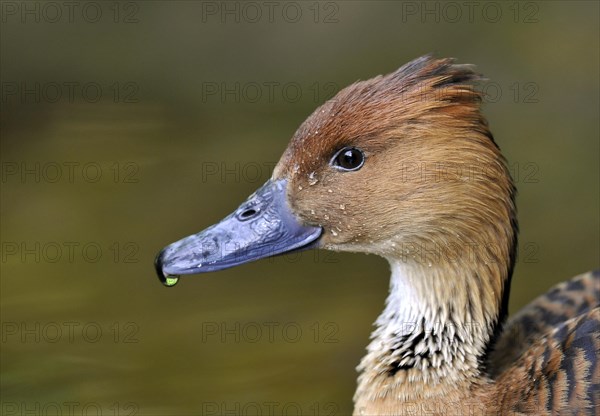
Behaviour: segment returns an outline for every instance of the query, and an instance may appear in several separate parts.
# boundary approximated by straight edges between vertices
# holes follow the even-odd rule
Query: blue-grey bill
[[[302,224],[291,211],[286,196],[287,180],[269,180],[243,203],[237,210],[220,222],[197,234],[189,236],[169,245],[159,252],[155,260],[156,271],[161,282],[167,286],[176,285],[180,275],[201,273],[221,270],[263,258],[299,250],[310,248],[316,245],[322,232],[321,227]]]

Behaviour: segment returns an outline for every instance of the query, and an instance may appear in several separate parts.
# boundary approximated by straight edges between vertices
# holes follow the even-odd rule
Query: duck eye
[[[359,169],[363,166],[365,158],[364,153],[360,150],[356,148],[346,147],[337,152],[333,158],[331,162],[332,165],[341,169],[345,171],[354,171]]]

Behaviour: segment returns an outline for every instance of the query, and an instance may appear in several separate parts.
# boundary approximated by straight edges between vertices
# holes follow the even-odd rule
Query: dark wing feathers
[[[522,412],[526,414],[591,415],[600,413],[600,365],[598,358],[600,347],[600,306],[569,320],[558,327],[546,337],[537,340],[523,356],[498,378],[497,385],[504,403],[504,410],[511,412]]]
[[[583,314],[600,305],[600,270],[579,275],[550,289],[547,293],[537,298],[508,320],[489,356],[489,362],[488,367],[491,377],[495,378],[508,368],[540,338],[547,334],[568,320]]]
[[[596,271],[578,276],[569,281],[559,284],[533,302],[509,320],[503,333],[490,356],[490,367],[494,372],[491,376],[495,379],[504,410],[529,414],[587,415],[600,414],[600,273]]]

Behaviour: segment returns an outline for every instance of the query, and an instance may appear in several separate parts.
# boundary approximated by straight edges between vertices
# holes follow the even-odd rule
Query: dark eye
[[[363,152],[356,148],[346,147],[337,152],[334,156],[331,162],[332,165],[341,169],[345,171],[354,171],[359,169],[363,166],[365,158]]]

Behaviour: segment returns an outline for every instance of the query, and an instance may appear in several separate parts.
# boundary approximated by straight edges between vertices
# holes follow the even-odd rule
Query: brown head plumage
[[[507,293],[507,284],[514,260],[517,227],[514,199],[515,190],[504,160],[488,129],[487,123],[480,111],[481,95],[474,86],[481,78],[470,65],[457,65],[451,60],[424,56],[409,63],[392,73],[356,83],[344,89],[314,112],[298,129],[276,168],[273,177],[289,179],[289,200],[297,215],[308,223],[322,225],[325,230],[321,243],[323,247],[338,250],[371,252],[386,257],[406,258],[407,263],[436,264],[442,267],[465,267],[464,260],[492,270],[481,274],[496,276],[485,296],[495,310]],[[364,155],[364,165],[360,170],[347,172],[332,166],[332,158],[343,148],[358,148]],[[411,247],[431,255],[405,256]]]

